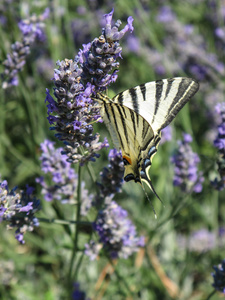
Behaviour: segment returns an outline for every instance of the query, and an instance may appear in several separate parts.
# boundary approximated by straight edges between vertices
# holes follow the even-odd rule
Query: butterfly
[[[161,130],[167,126],[175,117],[180,110],[197,91],[199,87],[198,82],[190,78],[178,77],[148,82],[122,92],[111,99],[105,95],[97,92],[96,99],[100,105],[100,113],[102,118],[108,129],[115,147],[121,150],[125,168],[124,177],[125,181],[133,180],[140,183],[143,186],[142,182],[145,182],[157,197],[159,198],[152,184],[149,174],[149,170],[151,166],[153,157],[156,153],[161,137]]]

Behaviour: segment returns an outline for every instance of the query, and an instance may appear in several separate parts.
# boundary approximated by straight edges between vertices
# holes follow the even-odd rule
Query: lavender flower
[[[219,114],[222,121],[218,127],[218,131],[216,139],[214,141],[214,146],[218,149],[218,153],[219,155],[217,163],[218,167],[219,177],[215,178],[212,184],[217,190],[221,190],[224,189],[225,185],[225,103],[221,103],[215,106],[216,113]]]
[[[44,173],[50,177],[50,182],[53,184],[49,184],[49,180],[47,180],[47,176],[38,178],[36,180],[42,187],[41,193],[43,194],[46,201],[59,200],[63,204],[67,203],[74,204],[75,193],[77,185],[77,175],[69,162],[67,162],[67,156],[61,154],[63,148],[55,148],[54,145],[56,143],[46,140],[41,145],[42,154],[40,158],[42,165],[42,169]],[[84,187],[84,183],[82,183],[82,188],[81,211],[81,215],[85,216],[89,210],[92,204],[93,195],[88,195],[88,191]]]
[[[214,266],[213,268],[215,271],[215,273],[212,273],[213,279],[214,279],[214,283],[212,285],[215,289],[225,294],[225,258],[218,266]]]
[[[81,291],[80,288],[80,284],[76,282],[74,285],[74,289],[72,295],[72,300],[90,300],[90,298],[86,298],[86,296],[85,292]]]
[[[137,54],[140,52],[141,45],[140,44],[140,40],[136,37],[137,36],[132,35],[128,36],[127,41],[127,47],[129,50],[129,51],[134,53]]]
[[[50,80],[53,76],[53,69],[55,64],[54,63],[52,59],[45,57],[41,56],[36,60],[37,70],[37,71],[41,77],[42,77],[44,81],[49,81],[50,83]]]
[[[122,154],[115,149],[111,149],[108,156],[109,162],[107,169],[106,166],[100,174],[101,178],[99,183],[98,184],[100,192],[97,196],[96,200],[96,204],[97,206],[102,204],[103,200],[107,199],[108,202],[116,193],[120,192],[123,181],[124,171],[124,165],[122,159]]]
[[[43,42],[45,39],[45,35],[43,30],[44,26],[44,21],[49,15],[49,9],[47,8],[42,15],[39,16],[33,15],[28,19],[20,21],[18,25],[20,29],[23,36],[22,42],[18,42],[18,41],[11,45],[12,53],[7,54],[7,58],[3,63],[5,70],[1,75],[3,80],[2,87],[5,89],[9,87],[18,85],[18,74],[23,68],[25,64],[27,56],[30,54],[30,49],[35,42],[39,41]]]
[[[121,257],[126,258],[134,252],[138,251],[139,247],[144,246],[144,237],[137,237],[135,227],[129,219],[128,220],[127,212],[120,207],[117,203],[111,200],[115,193],[119,192],[123,181],[124,165],[123,165],[121,152],[119,152],[115,149],[112,149],[109,154],[109,165],[100,173],[101,179],[98,185],[100,191],[95,200],[94,205],[97,207],[103,207],[99,212],[96,222],[93,223],[93,229],[99,234],[99,240],[96,242],[92,240],[84,246],[86,247],[85,254],[92,260],[96,259],[101,249],[104,249],[111,258]]]
[[[157,17],[157,21],[163,23],[173,22],[176,18],[176,16],[173,12],[169,6],[162,6],[160,9],[159,13]]]
[[[161,141],[161,145],[162,144],[168,141],[171,141],[172,139],[172,129],[171,125],[169,125],[162,130],[162,135],[160,143]]]
[[[139,247],[143,247],[145,243],[144,236],[138,237],[136,233],[136,229],[132,222],[128,219],[128,215],[126,211],[119,206],[116,202],[113,201],[105,205],[104,209],[100,211],[97,219],[93,226],[95,230],[99,237],[99,241],[96,243],[92,240],[90,244],[85,245],[86,249],[85,253],[91,258],[89,259],[95,259],[98,254],[97,251],[101,249],[101,246],[112,259],[121,258],[127,258],[133,253],[138,251]]]
[[[192,232],[189,237],[179,234],[177,238],[177,243],[180,249],[187,249],[191,251],[199,253],[209,251],[215,248],[217,244],[217,236],[215,232],[210,231],[206,228],[202,228],[202,229]]]
[[[98,256],[100,252],[100,251],[103,247],[103,244],[99,242],[94,242],[96,241],[91,240],[89,243],[85,244],[85,253],[89,258],[91,261],[95,260]]]
[[[172,69],[173,73],[176,74],[182,69],[187,73],[189,73],[195,78],[200,81],[205,80],[209,81],[210,80],[214,82],[219,82],[219,78],[218,75],[224,75],[225,70],[224,65],[221,61],[219,61],[216,55],[207,52],[204,38],[200,35],[196,34],[192,25],[190,24],[183,24],[178,20],[176,15],[169,6],[162,6],[157,17],[157,21],[162,24],[166,24],[165,30],[166,32],[166,37],[163,42],[167,50],[167,57],[162,57],[165,65],[170,66],[172,61],[173,65]],[[174,43],[175,39],[177,41]]]
[[[122,49],[119,43],[119,41],[127,31],[132,31],[132,17],[128,17],[128,23],[121,31],[117,31],[122,22],[118,21],[111,27],[113,11],[105,16],[106,24],[102,31],[102,35],[98,38],[96,38],[90,43],[83,46],[83,50],[80,50],[74,61],[66,59],[63,61],[57,62],[58,68],[55,72],[54,79],[55,86],[54,91],[55,101],[51,96],[47,90],[46,102],[48,102],[48,117],[49,123],[55,125],[50,129],[57,130],[56,137],[67,145],[64,150],[68,157],[68,161],[76,163],[79,162],[83,165],[86,161],[93,160],[99,156],[95,153],[104,147],[108,147],[107,139],[102,143],[99,142],[99,134],[93,134],[93,128],[91,124],[97,120],[100,120],[99,109],[94,105],[92,98],[96,91],[104,91],[108,85],[116,80],[119,65],[118,58],[120,58]]]
[[[4,221],[8,223],[7,228],[9,229],[16,228],[15,234],[15,238],[22,244],[26,243],[23,238],[26,231],[33,231],[34,227],[39,225],[38,220],[34,215],[40,208],[40,201],[33,196],[32,197],[33,188],[27,187],[27,191],[21,191],[18,193],[16,193],[16,187],[10,191],[8,189],[8,185],[6,179],[0,183],[0,222]]]
[[[183,192],[189,192],[193,189],[194,192],[198,193],[202,191],[202,183],[204,180],[202,173],[198,171],[198,165],[200,161],[198,154],[194,153],[190,145],[189,145],[193,138],[188,134],[183,134],[183,141],[178,141],[178,145],[179,147],[177,153],[171,158],[171,162],[175,164],[175,173],[173,182],[174,186],[179,186]]]

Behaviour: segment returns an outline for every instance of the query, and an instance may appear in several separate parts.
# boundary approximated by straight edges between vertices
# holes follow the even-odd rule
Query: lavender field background
[[[112,299],[192,299],[223,299],[225,295],[225,117],[225,2],[208,0],[172,1],[48,1],[20,1],[2,0],[0,4],[0,71],[1,75],[0,102],[0,224],[1,228],[0,247],[0,299],[55,299],[91,300]],[[157,220],[141,186],[133,182],[123,183],[123,164],[120,153],[115,150],[105,125],[98,121],[99,113],[90,96],[93,90],[107,93],[111,97],[122,91],[149,81],[180,76],[193,78],[199,82],[200,87],[198,92],[181,111],[173,123],[163,130],[161,142],[150,171],[152,182],[163,203],[158,200],[151,191],[147,192],[157,214]],[[105,36],[101,36],[103,27]]]

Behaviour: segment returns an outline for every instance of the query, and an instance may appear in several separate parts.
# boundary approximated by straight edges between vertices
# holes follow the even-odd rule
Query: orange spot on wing
[[[127,161],[131,166],[132,163],[131,158],[125,155],[123,157],[126,161],[127,159]]]

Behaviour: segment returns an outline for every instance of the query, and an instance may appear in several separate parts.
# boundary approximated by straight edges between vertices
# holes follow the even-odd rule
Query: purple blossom
[[[89,18],[88,20],[77,18],[71,22],[71,28],[74,44],[77,48],[77,45],[87,44],[90,40],[91,39],[91,35],[90,33],[92,28],[96,26],[96,19],[94,18]]]
[[[33,231],[34,226],[39,226],[38,219],[34,215],[40,208],[40,201],[33,196],[31,192],[32,188],[28,186],[26,191],[21,191],[16,193],[17,186],[9,192],[8,185],[6,179],[0,183],[0,222],[7,222],[7,228],[9,229],[16,228],[15,237],[21,244],[25,243],[24,239],[24,234],[28,231]]]
[[[179,186],[183,192],[189,192],[192,190],[197,193],[202,192],[202,183],[204,180],[202,173],[198,171],[198,165],[200,161],[198,154],[194,153],[190,145],[189,145],[192,141],[192,137],[188,134],[183,133],[183,141],[178,141],[178,145],[179,147],[176,154],[171,158],[171,162],[175,164],[175,173],[173,182],[174,186]]]
[[[169,125],[162,130],[161,144],[165,143],[165,142],[173,140],[172,139],[172,129],[171,125]]]
[[[215,289],[225,294],[225,258],[218,266],[214,266],[213,268],[215,272],[213,273],[212,274],[214,281],[214,283],[212,285]]]
[[[43,29],[45,26],[43,22],[45,19],[49,17],[49,13],[50,11],[48,7],[43,14],[38,17],[36,15],[32,15],[29,19],[21,20],[18,24],[18,26],[23,36],[24,41],[26,44],[30,44],[34,42],[35,40],[43,42],[45,41],[46,37],[44,32]]]
[[[81,291],[80,289],[80,285],[77,281],[74,285],[74,287],[72,295],[72,300],[90,300],[90,298],[86,298],[86,296],[85,292]]]
[[[111,149],[109,153],[108,158],[109,162],[108,166],[104,168],[102,172],[100,174],[100,182],[98,182],[99,192],[99,193],[96,198],[95,203],[96,206],[101,206],[104,200],[105,201],[110,201],[114,195],[115,194],[121,191],[122,183],[123,183],[124,169],[124,165],[122,159],[122,154],[115,149]]]
[[[91,261],[95,260],[98,256],[103,246],[102,243],[98,243],[92,240],[89,243],[85,244],[85,255],[87,255]]]
[[[214,145],[218,150],[218,158],[217,163],[219,176],[215,178],[212,184],[217,190],[221,190],[224,189],[225,185],[225,103],[220,103],[215,106],[215,110],[220,117],[221,121],[217,129],[218,129],[217,136],[215,140],[214,141]]]
[[[100,120],[99,108],[95,104],[92,98],[97,91],[104,91],[108,85],[116,80],[119,66],[118,60],[121,56],[122,49],[119,42],[126,32],[133,30],[132,21],[132,17],[128,17],[128,23],[121,31],[117,30],[122,22],[117,21],[114,26],[111,26],[113,11],[105,16],[106,24],[102,31],[102,35],[98,38],[96,38],[90,43],[83,45],[83,50],[80,50],[74,60],[70,60],[66,59],[57,63],[58,67],[55,71],[53,80],[55,85],[54,94],[56,100],[51,97],[47,89],[46,99],[48,110],[48,119],[50,124],[53,125],[52,130],[56,130],[56,137],[65,143],[64,153],[68,155],[68,161],[75,163],[79,162],[82,166],[86,161],[94,161],[99,155],[95,153],[104,147],[108,147],[108,143],[105,139],[104,143],[99,142],[99,135],[93,133],[93,128],[92,123]]]
[[[100,245],[102,245],[102,249],[113,259],[120,258],[127,258],[135,252],[145,245],[144,236],[138,237],[136,232],[136,228],[128,217],[127,211],[121,208],[116,202],[113,201],[105,205],[104,209],[99,212],[97,219],[93,226],[94,229],[99,236],[99,240],[97,244],[93,241],[89,244],[86,245],[86,249],[85,253],[92,259],[93,259],[97,256],[96,251],[96,244],[99,250],[101,249]]]
[[[202,228],[202,229],[195,231],[194,231],[187,237],[183,235],[178,235],[177,240],[178,245],[180,249],[187,249],[190,251],[200,253],[209,251],[213,249],[217,246],[217,236],[215,232],[210,231],[206,228]],[[222,237],[223,236],[219,237],[222,238]],[[224,240],[224,235],[223,238]]]
[[[18,85],[18,72],[22,71],[24,64],[25,66],[27,56],[30,54],[30,48],[34,45],[36,41],[41,41],[42,43],[45,39],[44,28],[44,23],[45,19],[49,17],[49,8],[47,8],[41,16],[32,15],[29,19],[21,20],[18,25],[20,29],[23,36],[22,38],[22,42],[18,42],[18,41],[11,45],[12,52],[9,54],[7,54],[7,59],[3,63],[4,67],[4,71],[1,75],[3,83],[2,82],[2,87],[5,89],[9,87]]]
[[[215,29],[215,35],[222,40],[225,41],[225,28],[223,27],[224,28],[219,27]]]
[[[119,20],[117,20],[117,21],[113,27],[111,27],[112,17],[114,10],[113,10],[108,14],[104,15],[106,21],[106,25],[104,29],[103,28],[103,33],[106,38],[107,41],[110,42],[117,41],[121,39],[127,31],[133,32],[134,29],[132,24],[133,20],[134,19],[130,16],[127,20],[128,23],[119,33],[118,29],[122,22]]]
[[[158,15],[156,17],[157,22],[161,23],[165,32],[164,38],[161,42],[167,50],[166,53],[157,51],[158,57],[155,58],[154,52],[157,50],[145,47],[140,53],[145,53],[145,56],[158,74],[160,74],[166,66],[166,70],[176,76],[180,73],[180,69],[184,71],[200,81],[212,82],[219,86],[220,79],[220,75],[224,76],[224,65],[223,60],[220,60],[219,56],[207,51],[206,45],[204,37],[196,32],[192,24],[183,24],[177,17],[174,11],[168,6],[160,7]],[[210,87],[207,83],[204,87],[204,91],[209,91]],[[213,20],[220,20],[217,15]]]
[[[127,39],[127,46],[130,52],[137,53],[139,53],[140,49],[141,48],[139,39],[133,35],[129,35]]]
[[[157,21],[162,23],[166,23],[174,21],[175,17],[176,18],[175,14],[174,14],[169,6],[162,6],[160,9],[159,13],[157,17]]]
[[[40,76],[46,81],[50,81],[50,80],[53,76],[54,71],[53,71],[55,64],[51,58],[43,57],[44,56],[37,58],[36,62],[37,70]]]
[[[40,157],[42,170],[46,175],[36,179],[36,182],[40,184],[42,188],[41,192],[43,195],[45,200],[48,201],[59,200],[62,204],[71,203],[76,203],[75,199],[77,183],[77,175],[71,165],[67,160],[67,156],[61,154],[63,148],[55,148],[54,143],[46,139],[41,145],[42,153]],[[88,191],[84,187],[84,183],[82,183],[81,213],[81,215],[85,216],[89,210],[92,204],[93,195],[88,195]]]

